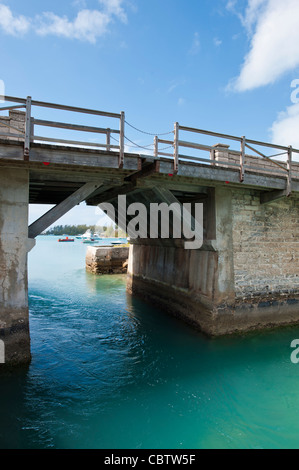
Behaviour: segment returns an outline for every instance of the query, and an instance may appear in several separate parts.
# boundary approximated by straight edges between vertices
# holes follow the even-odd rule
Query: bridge
[[[153,135],[150,146],[142,146],[128,137],[127,130],[140,130],[126,121],[125,112],[114,113],[38,101],[2,95],[5,104],[0,109],[0,303],[0,339],[4,339],[7,363],[16,364],[30,361],[30,345],[27,274],[27,254],[34,246],[36,237],[72,208],[83,201],[94,206],[109,201],[117,212],[119,195],[126,195],[127,208],[132,202],[142,202],[147,208],[152,202],[169,204],[191,202],[191,219],[195,203],[202,202],[204,243],[200,249],[185,250],[182,239],[176,239],[170,227],[169,238],[157,237],[131,239],[127,284],[128,291],[182,318],[210,336],[214,336],[299,322],[299,237],[299,149],[185,126],[176,123],[166,135]],[[28,227],[28,204],[54,204],[53,208]],[[127,223],[134,217],[128,215],[126,220],[115,220],[126,231]]]

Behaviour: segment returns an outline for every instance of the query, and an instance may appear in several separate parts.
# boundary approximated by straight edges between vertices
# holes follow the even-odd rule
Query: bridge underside
[[[210,335],[218,335],[264,327],[299,322],[298,242],[299,232],[299,180],[293,179],[291,198],[284,197],[286,181],[283,177],[266,175],[251,170],[241,184],[239,170],[182,161],[177,175],[170,160],[130,154],[125,155],[123,169],[118,168],[118,157],[116,153],[38,144],[32,144],[29,161],[24,161],[22,142],[0,141],[0,229],[1,233],[0,252],[1,281],[0,286],[0,338],[5,340],[8,362],[22,363],[30,361],[30,346],[27,293],[27,254],[34,244],[32,239],[78,203],[85,200],[88,205],[95,206],[103,202],[111,202],[117,212],[118,195],[126,195],[127,206],[135,202],[142,202],[147,208],[151,202],[203,203],[204,212],[204,244],[199,250],[184,250],[183,241],[175,238],[159,239],[144,238],[131,241],[128,275],[128,290],[188,321]],[[40,219],[28,229],[28,205],[30,204],[54,204],[55,208]]]

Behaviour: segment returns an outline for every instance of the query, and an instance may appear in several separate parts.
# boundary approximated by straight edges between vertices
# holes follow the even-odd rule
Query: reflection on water
[[[94,276],[85,272],[85,246],[77,242],[62,247],[54,237],[40,237],[29,258],[29,292],[31,337],[33,360],[28,370],[19,370],[1,375],[0,406],[0,448],[155,448],[159,449],[226,448],[298,448],[299,400],[297,390],[299,367],[290,362],[290,341],[299,336],[299,328],[287,328],[266,333],[210,340],[183,323],[127,294],[125,289],[126,275]]]

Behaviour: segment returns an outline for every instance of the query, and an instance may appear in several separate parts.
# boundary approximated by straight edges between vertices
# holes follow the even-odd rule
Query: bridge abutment
[[[265,205],[261,204],[259,191],[247,189],[232,189],[228,187],[217,187],[215,191],[214,205],[215,223],[215,240],[205,240],[203,247],[196,250],[185,250],[183,244],[178,240],[134,240],[130,248],[127,288],[129,292],[139,296],[174,315],[182,318],[210,336],[215,336],[276,326],[299,323],[299,206],[297,198],[287,198]]]
[[[0,339],[5,343],[5,364],[16,364],[29,363],[31,358],[30,351],[28,300],[27,261],[27,254],[34,245],[34,241],[28,238],[28,208],[29,186],[29,171],[24,169],[13,169],[1,167],[0,172],[1,185],[0,190]]]

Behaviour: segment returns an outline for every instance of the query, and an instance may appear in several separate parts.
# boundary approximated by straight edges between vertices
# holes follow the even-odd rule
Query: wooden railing
[[[32,100],[30,96],[25,99],[8,96],[1,96],[0,98],[7,102],[18,103],[18,105],[5,106],[0,108],[0,111],[5,111],[25,109],[25,126],[23,131],[10,125],[7,133],[4,132],[0,133],[0,137],[5,136],[18,138],[23,137],[24,141],[24,159],[28,161],[30,148],[30,144],[34,142],[43,142],[84,147],[102,148],[109,151],[112,150],[119,152],[119,167],[122,168],[124,159],[124,140],[125,112],[114,113],[95,110],[51,103]],[[119,120],[119,129],[98,127],[38,119],[32,116],[32,107],[40,107],[99,116],[107,118],[113,118]],[[39,126],[71,130],[106,135],[106,143],[89,142],[76,140],[68,140],[54,137],[48,137],[35,134],[36,126]],[[0,118],[0,126],[6,126],[5,122]],[[111,144],[112,137],[117,144]],[[118,139],[113,138],[112,134],[116,134]],[[9,132],[12,128],[13,133]]]
[[[176,122],[174,128],[174,141],[161,139],[156,136],[154,139],[154,155],[157,159],[161,156],[173,159],[174,173],[178,173],[180,162],[184,162],[188,161],[208,164],[212,166],[233,167],[238,168],[240,175],[240,182],[244,181],[246,170],[255,170],[264,173],[271,173],[277,175],[286,177],[287,181],[286,195],[290,195],[292,188],[292,179],[293,153],[299,154],[299,150],[289,147],[247,139],[244,136],[240,137],[199,129],[183,126]],[[240,151],[229,149],[229,145],[216,144],[211,146],[189,141],[185,141],[180,139],[181,132],[194,133],[212,137],[240,142]],[[181,148],[195,149],[200,151],[209,152],[210,156],[209,159],[197,156],[185,155],[180,153]],[[265,147],[269,149],[275,149],[281,151],[277,154],[268,156],[252,146]],[[173,147],[173,153],[166,153],[159,150],[159,144],[167,144]],[[275,160],[272,158],[286,154],[286,163]],[[246,147],[258,156],[254,157],[246,153]],[[299,167],[296,176],[299,180]],[[224,155],[228,156],[221,161]]]
[[[30,96],[25,99],[8,96],[0,96],[2,100],[17,104],[1,107],[0,111],[11,111],[25,109],[25,120],[23,129],[10,125],[0,116],[0,135],[24,141],[24,159],[29,160],[30,145],[35,142],[42,142],[83,147],[101,148],[110,151],[118,152],[119,159],[119,167],[122,168],[124,163],[124,145],[125,139],[129,140],[125,135],[125,112],[114,113],[32,100]],[[195,162],[216,167],[234,168],[239,171],[240,183],[244,181],[246,171],[256,171],[260,173],[268,173],[286,178],[286,195],[290,195],[292,190],[292,178],[299,179],[299,166],[295,169],[293,163],[293,153],[299,154],[299,149],[249,139],[190,127],[183,126],[176,122],[174,126],[174,131],[167,134],[173,134],[173,139],[166,139],[155,136],[154,141],[154,158],[158,159],[161,157],[173,160],[173,173],[178,174],[180,162]],[[33,107],[45,108],[86,114],[115,119],[119,122],[119,129],[108,128],[46,120],[33,117],[32,112]],[[35,133],[38,126],[56,128],[104,135],[106,139],[104,143],[62,139],[57,137],[40,136]],[[240,150],[231,149],[229,145],[218,144],[210,145],[180,139],[182,133],[203,135],[211,138],[224,139],[239,143]],[[266,155],[255,147],[263,147],[280,151],[274,155]],[[181,153],[181,147],[201,152],[195,155],[186,155]],[[286,154],[285,162],[272,159]],[[165,152],[165,147],[161,148],[159,144],[167,145],[166,149],[171,148],[172,152]],[[246,153],[246,148],[255,153],[255,157]],[[208,152],[210,157],[200,156],[202,152]],[[1,131],[1,127],[7,128],[7,132]],[[118,138],[113,137],[114,133]]]

